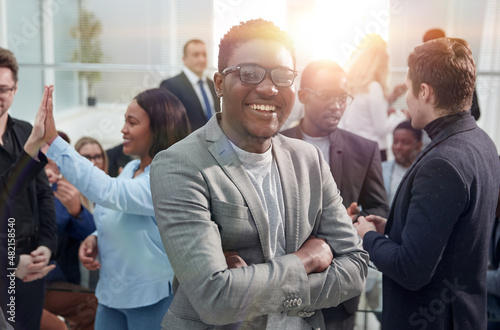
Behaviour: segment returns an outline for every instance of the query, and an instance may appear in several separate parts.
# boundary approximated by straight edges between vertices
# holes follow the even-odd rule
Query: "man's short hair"
[[[336,75],[346,76],[345,72],[340,65],[333,61],[325,59],[317,60],[309,63],[302,72],[300,86],[303,87],[309,87],[311,83],[315,78],[317,72],[323,69],[327,70]]]
[[[292,55],[294,70],[296,65],[295,50],[292,39],[288,33],[282,30],[273,23],[262,19],[253,19],[232,27],[223,37],[219,45],[218,69],[221,73],[227,66],[227,62],[232,55],[235,49],[243,43],[253,40],[258,39],[277,42],[283,45]]]
[[[432,87],[435,97],[435,102],[434,106],[438,109],[447,110],[451,113],[456,113],[470,109],[472,102],[474,88],[476,76],[476,68],[471,49],[468,43],[464,39],[446,37],[429,41],[420,45],[415,47],[413,52],[408,56],[408,75],[412,82],[412,92],[417,98],[422,82]]]
[[[5,67],[10,69],[11,70],[13,79],[16,84],[18,80],[18,66],[17,61],[13,53],[10,51],[6,49],[0,47],[0,67]]]
[[[404,121],[399,124],[398,124],[394,130],[394,132],[399,129],[404,129],[410,131],[414,136],[418,142],[421,142],[422,140],[422,131],[423,130],[414,128],[411,124],[411,121]]]
[[[193,43],[194,44],[201,44],[206,45],[204,44],[206,43],[199,39],[192,39],[188,41],[187,41],[184,46],[183,51],[183,56],[186,56],[187,54],[187,49],[189,45]]]
[[[431,29],[426,32],[423,37],[423,42],[427,42],[427,41],[436,39],[446,37],[446,36],[445,32],[442,29],[436,28],[432,29]]]

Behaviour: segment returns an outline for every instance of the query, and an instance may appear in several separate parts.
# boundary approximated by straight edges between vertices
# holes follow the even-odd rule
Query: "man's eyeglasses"
[[[293,84],[294,80],[297,75],[297,71],[285,68],[280,68],[270,69],[262,67],[258,65],[252,64],[254,65],[245,65],[229,67],[223,70],[222,75],[227,75],[231,73],[239,70],[240,80],[245,83],[252,84],[257,84],[261,83],[264,79],[267,72],[269,72],[271,77],[272,82],[277,86],[282,87],[289,87]]]
[[[89,160],[89,161],[97,163],[102,163],[104,159],[103,155],[97,155],[93,156],[89,155],[83,155],[83,154],[81,155]]]
[[[318,91],[308,88],[304,87],[300,89],[302,89],[312,93],[317,96],[320,100],[326,103],[332,103],[334,102],[340,106],[349,105],[351,104],[353,100],[353,96],[347,93],[340,94],[336,94],[331,92],[322,91]]]
[[[0,94],[6,94],[13,91],[14,89],[15,91],[15,86],[14,86],[10,88],[6,87],[0,87]]]

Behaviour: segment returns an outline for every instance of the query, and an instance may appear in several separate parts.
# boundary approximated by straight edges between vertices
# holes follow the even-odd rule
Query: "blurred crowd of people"
[[[406,79],[390,89],[388,44],[378,35],[370,34],[363,39],[344,68],[328,59],[312,61],[302,70],[295,95],[296,59],[290,36],[272,23],[258,18],[234,26],[220,41],[218,69],[212,80],[206,77],[207,56],[205,42],[194,38],[184,45],[182,73],[161,82],[160,87],[142,91],[127,105],[122,144],[106,151],[97,139],[84,136],[72,146],[67,133],[57,131],[53,115],[53,94],[58,86],[46,86],[33,126],[8,114],[18,88],[18,65],[13,53],[0,47],[0,209],[2,225],[0,237],[2,325],[9,329],[166,329],[244,328],[249,329],[354,329],[362,292],[377,316],[383,329],[494,329],[500,317],[499,216],[500,162],[493,142],[475,123],[480,114],[475,88],[476,69],[469,44],[463,39],[447,38],[441,29],[427,31],[423,42],[409,54]],[[292,128],[284,125],[294,106],[296,95],[304,114]],[[408,108],[395,111],[393,104],[405,94]]]

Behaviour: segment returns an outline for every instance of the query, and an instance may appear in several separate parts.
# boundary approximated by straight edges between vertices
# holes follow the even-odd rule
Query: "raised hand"
[[[39,150],[46,142],[44,138],[46,132],[45,127],[45,123],[47,115],[47,107],[50,99],[50,104],[52,104],[52,96],[53,86],[48,86],[50,87],[45,86],[44,91],[39,109],[36,115],[35,121],[30,135],[28,139],[25,144],[24,149],[30,156],[35,157],[38,153]]]
[[[35,120],[34,127],[31,138],[36,143],[41,146],[46,143],[51,143],[58,135],[55,126],[55,122],[53,116],[53,86],[45,86],[44,93],[42,97],[41,103]]]

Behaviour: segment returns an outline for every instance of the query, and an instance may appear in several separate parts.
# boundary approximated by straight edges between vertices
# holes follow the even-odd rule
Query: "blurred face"
[[[412,132],[406,129],[396,129],[393,134],[393,140],[392,149],[396,162],[402,166],[409,167],[413,162],[420,151],[423,143],[417,140]]]
[[[342,102],[341,99],[345,98],[348,93],[347,88],[347,80],[345,75],[341,73],[335,73],[329,70],[321,69],[316,74],[309,86],[304,86],[308,88],[299,90],[299,99],[304,105],[305,115],[302,124],[302,129],[306,134],[314,137],[318,137],[328,135],[336,129],[341,118],[346,108],[346,102]],[[323,97],[318,97],[318,91],[321,96]]]
[[[80,155],[81,155],[90,160],[94,165],[95,166],[102,170],[104,170],[104,155],[102,150],[99,146],[98,144],[92,143],[87,143],[81,147],[79,151]]]
[[[271,81],[270,73],[266,72],[264,79],[258,84],[243,83],[240,79],[240,74],[237,70],[226,75],[216,73],[214,77],[217,90],[222,92],[222,102],[223,106],[221,127],[228,138],[240,148],[252,152],[264,152],[270,147],[270,138],[276,135],[291,111],[295,98],[294,86],[286,87],[277,86]],[[255,39],[239,45],[228,60],[228,67],[246,64],[256,64],[267,69],[283,68],[294,69],[292,56],[286,48],[277,42]]]
[[[195,73],[200,77],[201,77],[207,65],[207,59],[206,48],[205,44],[201,43],[197,43],[193,42],[188,45],[186,49],[186,53],[183,57],[183,61],[185,66]]]
[[[0,67],[0,117],[2,117],[6,114],[8,109],[10,108],[17,90],[17,86],[16,85],[13,78],[12,71],[8,68],[4,67]],[[9,89],[14,88],[13,91]]]
[[[125,123],[121,131],[123,134],[123,152],[127,155],[135,155],[141,158],[148,157],[150,148],[152,144],[149,115],[138,105],[137,100],[133,100],[128,107],[125,116]]]

